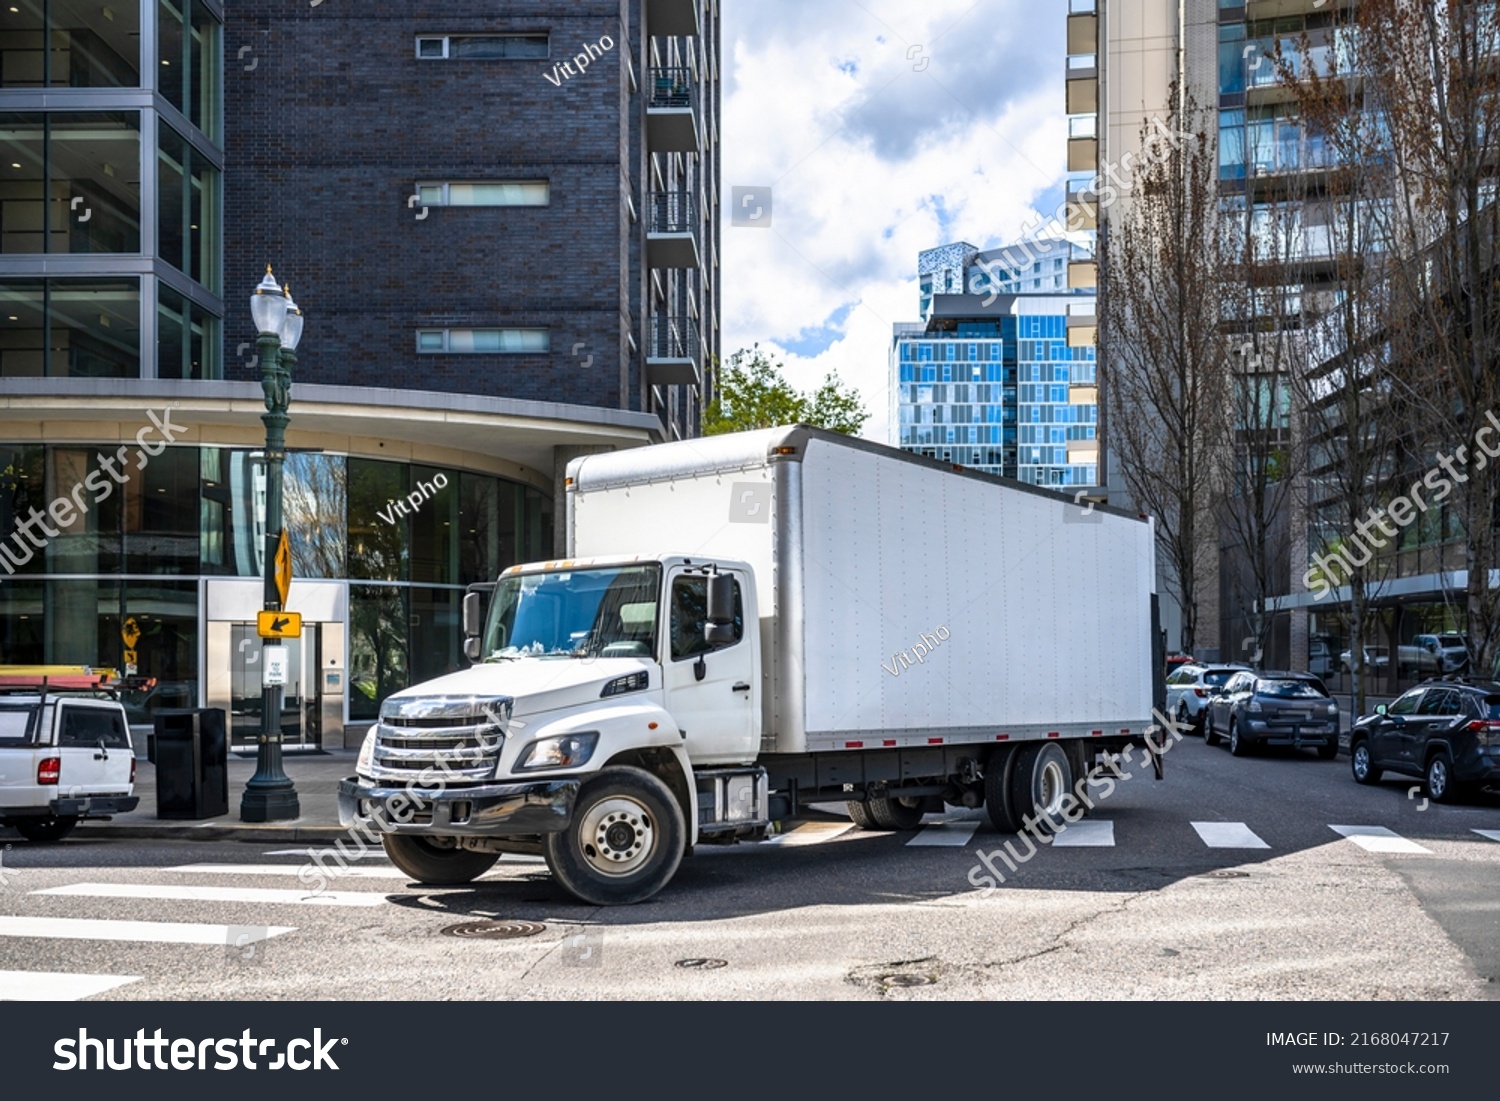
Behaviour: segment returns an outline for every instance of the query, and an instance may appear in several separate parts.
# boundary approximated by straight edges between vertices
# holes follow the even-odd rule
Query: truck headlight
[[[376,742],[376,726],[371,726],[365,737],[357,760],[356,773],[361,776],[371,775],[373,767],[373,758]]]
[[[542,739],[533,744],[527,749],[516,767],[516,771],[567,768],[574,768],[585,764],[590,758],[597,744],[599,732],[583,732]]]

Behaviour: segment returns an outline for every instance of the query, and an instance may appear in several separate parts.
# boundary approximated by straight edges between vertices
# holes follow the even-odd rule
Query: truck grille
[[[425,771],[432,770],[422,787],[441,787],[456,781],[480,782],[493,778],[514,703],[510,697],[430,697],[386,701],[380,713],[371,768],[372,778],[408,784]]]

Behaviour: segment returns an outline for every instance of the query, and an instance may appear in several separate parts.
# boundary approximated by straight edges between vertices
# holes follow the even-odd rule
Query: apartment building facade
[[[461,664],[458,612],[465,587],[559,548],[562,471],[575,455],[696,435],[717,342],[719,32],[715,4],[701,0],[626,0],[606,6],[460,0],[433,10],[377,0],[315,6],[207,0],[20,0],[0,11],[0,534],[12,552],[0,565],[0,662],[127,666],[161,683],[139,706],[225,706],[239,739],[252,735],[260,685],[251,640],[264,563],[264,405],[248,298],[271,264],[306,316],[291,392],[285,508],[295,567],[290,605],[309,625],[294,649],[283,724],[290,745],[342,744],[343,725],[372,718],[386,694]]]

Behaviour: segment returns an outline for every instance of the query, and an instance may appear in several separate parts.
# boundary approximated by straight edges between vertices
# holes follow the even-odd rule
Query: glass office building
[[[999,296],[937,295],[927,324],[896,325],[891,355],[894,445],[917,454],[1038,485],[1059,488],[1098,485],[1096,349],[1069,340],[1069,331],[1082,316],[1074,296],[1026,295]]]

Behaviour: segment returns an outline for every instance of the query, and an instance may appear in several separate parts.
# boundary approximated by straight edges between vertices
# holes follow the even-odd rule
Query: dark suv
[[[1207,745],[1217,745],[1221,735],[1227,732],[1231,754],[1244,757],[1258,744],[1316,748],[1318,757],[1327,761],[1338,753],[1339,711],[1320,678],[1304,672],[1241,672],[1236,673],[1224,686],[1215,688],[1205,710],[1204,734]]]
[[[1375,784],[1385,770],[1424,779],[1428,798],[1437,803],[1453,802],[1468,789],[1500,784],[1500,684],[1452,678],[1426,681],[1388,705],[1377,706],[1375,713],[1358,719],[1351,732],[1350,753],[1354,778],[1362,784]]]

